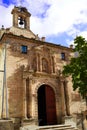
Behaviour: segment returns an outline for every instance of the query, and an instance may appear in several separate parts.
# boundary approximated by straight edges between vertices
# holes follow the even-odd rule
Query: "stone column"
[[[37,68],[37,73],[39,68],[38,64],[39,66],[38,61],[38,53],[36,56],[36,60],[37,66],[36,64]]]
[[[52,56],[51,59],[51,72],[54,73],[55,73],[55,67],[54,58],[56,57]]]
[[[64,86],[64,80],[60,79],[60,83],[61,91],[60,89],[61,95],[61,111],[62,119],[62,123],[65,123],[65,119],[66,111],[65,103],[65,99]]]
[[[40,56],[40,72],[42,72],[42,56]]]
[[[66,115],[69,116],[70,116],[70,112],[69,101],[68,86],[67,84],[68,82],[69,81],[65,80],[65,87],[64,85],[65,89],[65,98],[66,110]]]
[[[23,118],[27,118],[27,106],[26,93],[26,79],[24,77],[23,82]]]
[[[29,94],[28,107],[28,112],[29,118],[32,118],[32,75],[30,75],[29,78],[29,88],[28,92],[29,90]]]
[[[63,82],[65,81],[61,80],[61,103],[62,115],[62,121],[64,124],[64,118],[66,114],[65,99],[64,86]]]
[[[66,78],[64,82],[65,96],[65,100],[66,110],[65,123],[66,124],[68,124],[74,127],[76,127],[76,117],[74,116],[72,116],[74,117],[70,116],[70,112],[69,101],[68,88],[68,84],[67,86],[68,80]]]
[[[40,54],[38,54],[38,71],[40,72],[41,71],[40,66],[41,61],[40,56]]]
[[[40,66],[40,56],[41,55],[37,54],[37,71],[40,72],[41,71]]]

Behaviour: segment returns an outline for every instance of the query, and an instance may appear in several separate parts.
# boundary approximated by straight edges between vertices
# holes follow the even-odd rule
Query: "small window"
[[[65,53],[61,53],[61,59],[64,60],[65,60]]]
[[[87,119],[87,114],[86,116],[86,121]]]
[[[21,48],[21,52],[26,54],[27,52],[27,46],[22,45]]]

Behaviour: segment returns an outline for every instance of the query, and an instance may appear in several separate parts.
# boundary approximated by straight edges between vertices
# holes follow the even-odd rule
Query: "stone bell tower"
[[[29,13],[25,7],[20,7],[22,6],[18,7],[15,6],[11,13],[13,14],[13,26],[16,27],[24,28],[25,29],[30,30],[30,18],[31,14]]]

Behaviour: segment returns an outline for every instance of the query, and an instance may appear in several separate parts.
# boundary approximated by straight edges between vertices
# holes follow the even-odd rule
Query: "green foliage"
[[[79,91],[83,96],[87,94],[87,41],[81,36],[79,36],[75,38],[74,41],[75,48],[74,49],[74,53],[77,52],[78,52],[78,56],[76,57],[71,58],[70,63],[71,64],[69,64],[65,66],[64,65],[63,73],[66,77],[67,76],[71,75],[73,84],[73,89],[76,90],[78,88]]]

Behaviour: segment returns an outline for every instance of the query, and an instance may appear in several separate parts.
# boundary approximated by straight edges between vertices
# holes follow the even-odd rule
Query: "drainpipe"
[[[1,118],[3,118],[3,114],[4,106],[4,85],[2,85],[2,109],[1,114]],[[3,73],[3,82],[4,80],[4,70],[0,70],[0,73]]]
[[[5,118],[8,119],[8,95],[7,95],[7,83],[6,83],[6,47],[7,45],[6,45],[7,43],[5,43],[5,49],[4,49],[4,71],[3,72],[5,73],[3,74],[3,92],[2,92],[2,114],[1,114],[2,118]],[[5,112],[6,112],[6,117],[4,117],[4,103],[5,103],[6,111]],[[6,94],[6,95],[5,94]],[[5,97],[6,96],[6,97]]]

